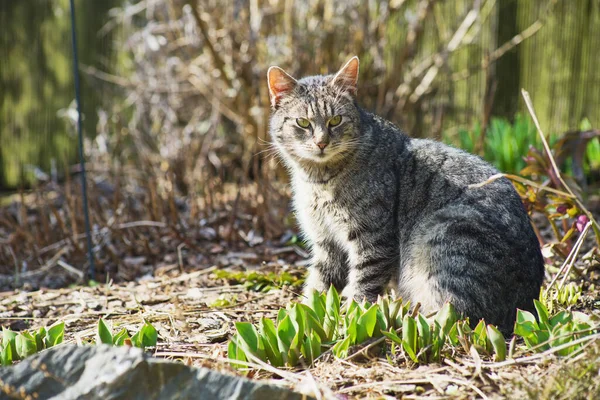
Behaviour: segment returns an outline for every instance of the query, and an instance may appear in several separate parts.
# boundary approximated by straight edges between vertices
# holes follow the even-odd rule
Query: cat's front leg
[[[386,288],[394,277],[397,271],[399,262],[398,249],[392,245],[377,247],[372,244],[374,240],[364,240],[368,238],[363,238],[363,241],[358,241],[349,245],[350,251],[349,257],[350,261],[350,270],[348,278],[348,284],[342,294],[344,297],[353,298],[358,301],[366,300],[370,302],[376,301],[377,297],[383,294]]]
[[[304,294],[307,297],[314,289],[318,292],[326,292],[332,284],[338,291],[343,290],[347,283],[347,273],[348,269],[347,262],[347,258],[343,250],[336,243],[331,240],[323,240],[312,245],[312,260],[307,279],[305,283]]]

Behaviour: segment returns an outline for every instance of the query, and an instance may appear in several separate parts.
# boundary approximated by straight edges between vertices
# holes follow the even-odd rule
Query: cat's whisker
[[[272,145],[276,144],[274,142],[263,139],[259,137],[257,137],[257,141],[262,145],[263,144]]]
[[[255,157],[258,156],[266,154],[267,155],[276,154],[278,151],[278,149],[274,147],[272,148],[265,149],[255,153],[254,155]]]

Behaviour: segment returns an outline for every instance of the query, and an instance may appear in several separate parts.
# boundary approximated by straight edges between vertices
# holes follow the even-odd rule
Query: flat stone
[[[183,364],[154,358],[137,348],[130,347],[61,345],[32,356],[13,366],[0,368],[0,398],[24,398],[31,394],[32,398],[61,400],[82,399],[141,399],[187,399],[294,400],[307,398],[286,388],[225,374],[205,368],[188,367]]]

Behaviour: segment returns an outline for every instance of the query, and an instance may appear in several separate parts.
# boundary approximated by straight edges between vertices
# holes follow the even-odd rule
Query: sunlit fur
[[[305,291],[325,291],[332,284],[347,297],[372,301],[391,283],[405,300],[421,304],[421,312],[433,312],[449,301],[475,324],[482,318],[509,334],[512,330],[517,308],[534,311],[533,300],[538,296],[544,273],[543,260],[537,240],[518,194],[507,179],[499,179],[483,186],[471,187],[499,172],[478,157],[436,142],[409,138],[391,123],[360,108],[356,101],[356,78],[359,64],[346,63],[352,66],[339,82],[332,75],[305,78],[297,81],[278,68],[268,74],[272,108],[270,132],[273,143],[290,172],[293,192],[293,203],[299,225],[310,248],[312,259]],[[336,115],[342,115],[342,121],[337,127],[327,127],[327,120]],[[312,129],[303,129],[296,123],[297,117],[310,120]],[[328,142],[323,151],[316,145]]]

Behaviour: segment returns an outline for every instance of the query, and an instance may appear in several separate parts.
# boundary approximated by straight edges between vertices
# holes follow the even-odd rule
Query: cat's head
[[[359,67],[358,57],[353,57],[334,75],[308,77],[296,80],[279,67],[270,67],[268,71],[268,84],[272,110],[270,125],[271,138],[285,158],[306,166],[317,167],[340,161],[352,154],[358,148],[360,140],[360,116],[355,100]]]

